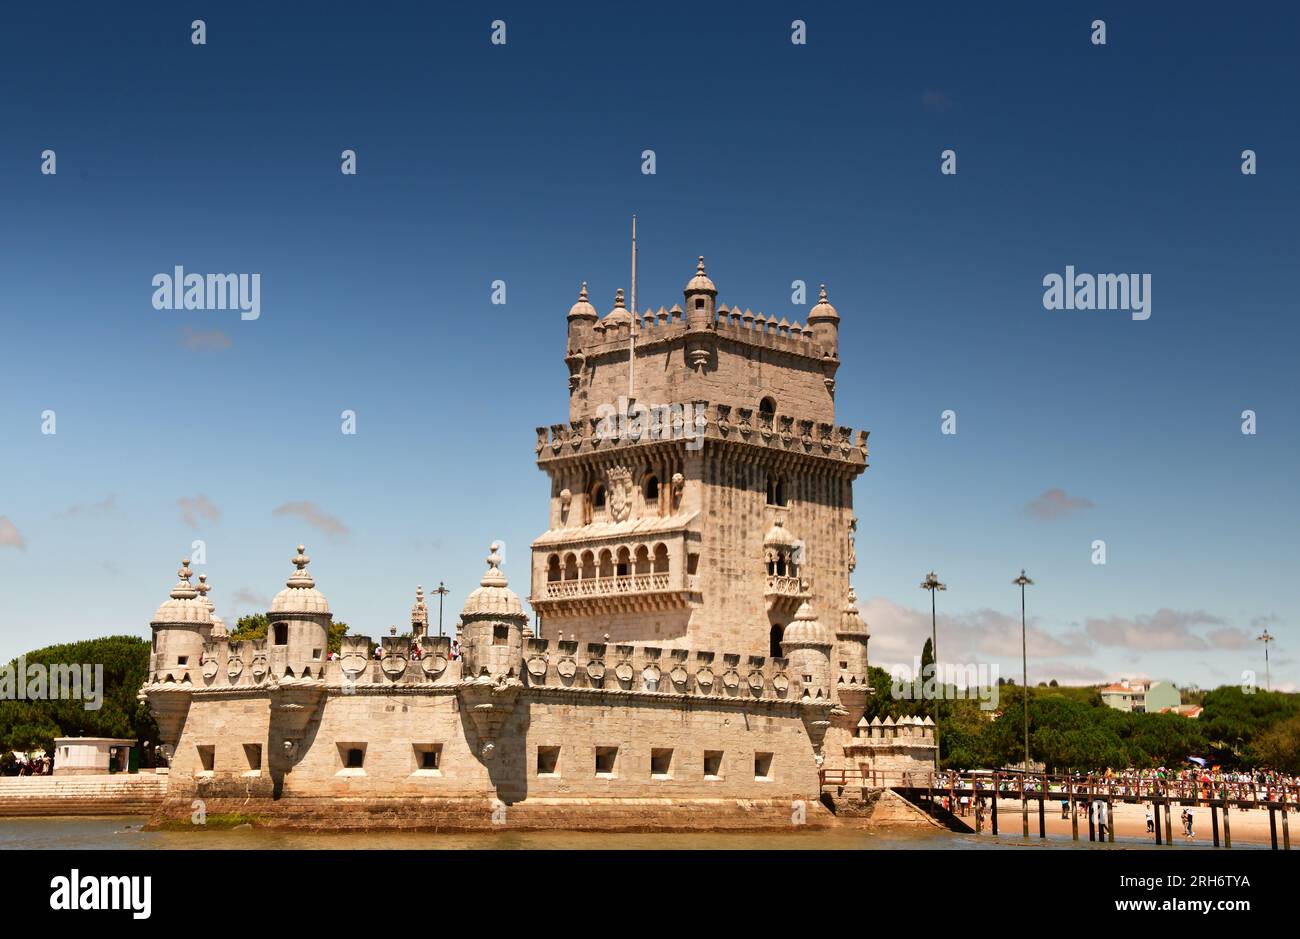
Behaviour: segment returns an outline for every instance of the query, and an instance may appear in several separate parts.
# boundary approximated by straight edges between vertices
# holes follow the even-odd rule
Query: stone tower
[[[601,319],[590,302],[586,283],[568,316],[569,423],[538,428],[537,460],[551,480],[549,525],[533,545],[531,603],[540,616],[540,636],[581,642],[644,643],[664,648],[722,649],[762,656],[780,656],[784,629],[807,600],[834,619],[845,603],[853,561],[852,481],[866,468],[866,436],[834,424],[839,318],[823,287],[806,325],[717,303],[718,291],[701,258],[683,292],[684,307],[629,312],[619,289],[613,310]]]

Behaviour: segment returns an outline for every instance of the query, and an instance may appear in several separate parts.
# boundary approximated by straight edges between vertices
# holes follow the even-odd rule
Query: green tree
[[[265,613],[243,615],[237,620],[235,628],[229,632],[230,641],[255,640],[265,639],[268,635],[270,622]],[[334,619],[329,625],[327,639],[327,652],[337,653],[341,651],[341,641],[348,631],[348,623]]]
[[[61,736],[101,736],[158,741],[158,730],[146,705],[136,697],[148,674],[151,643],[137,636],[111,636],[84,641],[55,645],[35,650],[3,667],[8,674],[16,676],[20,661],[27,666],[102,666],[103,684],[97,691],[103,696],[97,709],[88,711],[85,688],[81,699],[43,699],[0,700],[0,750],[22,750],[43,749],[52,752],[54,738]]]

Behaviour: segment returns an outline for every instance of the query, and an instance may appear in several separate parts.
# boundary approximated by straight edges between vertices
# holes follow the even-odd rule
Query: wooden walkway
[[[1114,841],[1113,806],[1116,802],[1153,805],[1155,843],[1173,845],[1172,820],[1174,805],[1210,808],[1213,847],[1221,847],[1220,820],[1222,824],[1222,847],[1232,848],[1228,809],[1267,808],[1269,815],[1271,848],[1290,850],[1289,813],[1297,810],[1300,793],[1295,787],[1258,787],[1253,784],[1222,784],[1215,786],[1179,781],[1162,782],[1154,779],[1129,780],[1113,777],[1013,773],[919,773],[889,774],[851,769],[820,770],[821,790],[841,794],[847,789],[893,789],[911,800],[933,806],[946,795],[954,807],[964,795],[975,811],[975,831],[984,830],[986,801],[992,835],[999,835],[999,800],[1020,800],[1022,837],[1030,837],[1031,802],[1036,806],[1039,838],[1046,838],[1046,804],[1067,803],[1074,841],[1080,840],[1079,807],[1087,815],[1088,841]]]

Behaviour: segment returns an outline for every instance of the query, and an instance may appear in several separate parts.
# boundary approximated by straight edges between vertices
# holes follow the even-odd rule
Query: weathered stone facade
[[[536,637],[493,552],[480,585],[467,599],[457,628],[462,655],[454,659],[448,638],[430,636],[422,590],[417,596],[410,637],[382,637],[348,636],[337,659],[325,654],[331,613],[300,545],[293,573],[272,603],[266,640],[231,642],[185,562],[175,589],[155,615],[151,674],[143,690],[173,757],[164,814],[189,816],[195,797],[211,812],[260,813],[272,823],[341,827],[758,827],[791,825],[793,804],[809,825],[826,821],[818,783],[821,766],[863,768],[886,753],[862,746],[859,727],[867,696],[867,632],[848,581],[854,563],[851,483],[866,467],[866,435],[833,425],[838,315],[823,293],[804,327],[719,307],[702,261],[685,291],[687,312],[631,314],[620,305],[601,321],[583,294],[569,315],[570,424],[538,430],[537,459],[552,481],[549,529],[534,542],[531,601],[541,620]],[[669,431],[645,430],[629,407],[629,424],[608,419],[626,385],[633,328],[638,392],[663,406]]]

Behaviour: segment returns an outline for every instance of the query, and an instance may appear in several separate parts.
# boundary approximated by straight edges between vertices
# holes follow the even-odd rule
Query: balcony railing
[[[766,594],[775,594],[785,596],[802,596],[805,592],[803,581],[799,577],[786,575],[768,574],[767,581]]]
[[[552,581],[546,583],[546,599],[559,599],[594,596],[608,596],[670,590],[670,574],[667,572],[651,573]]]

